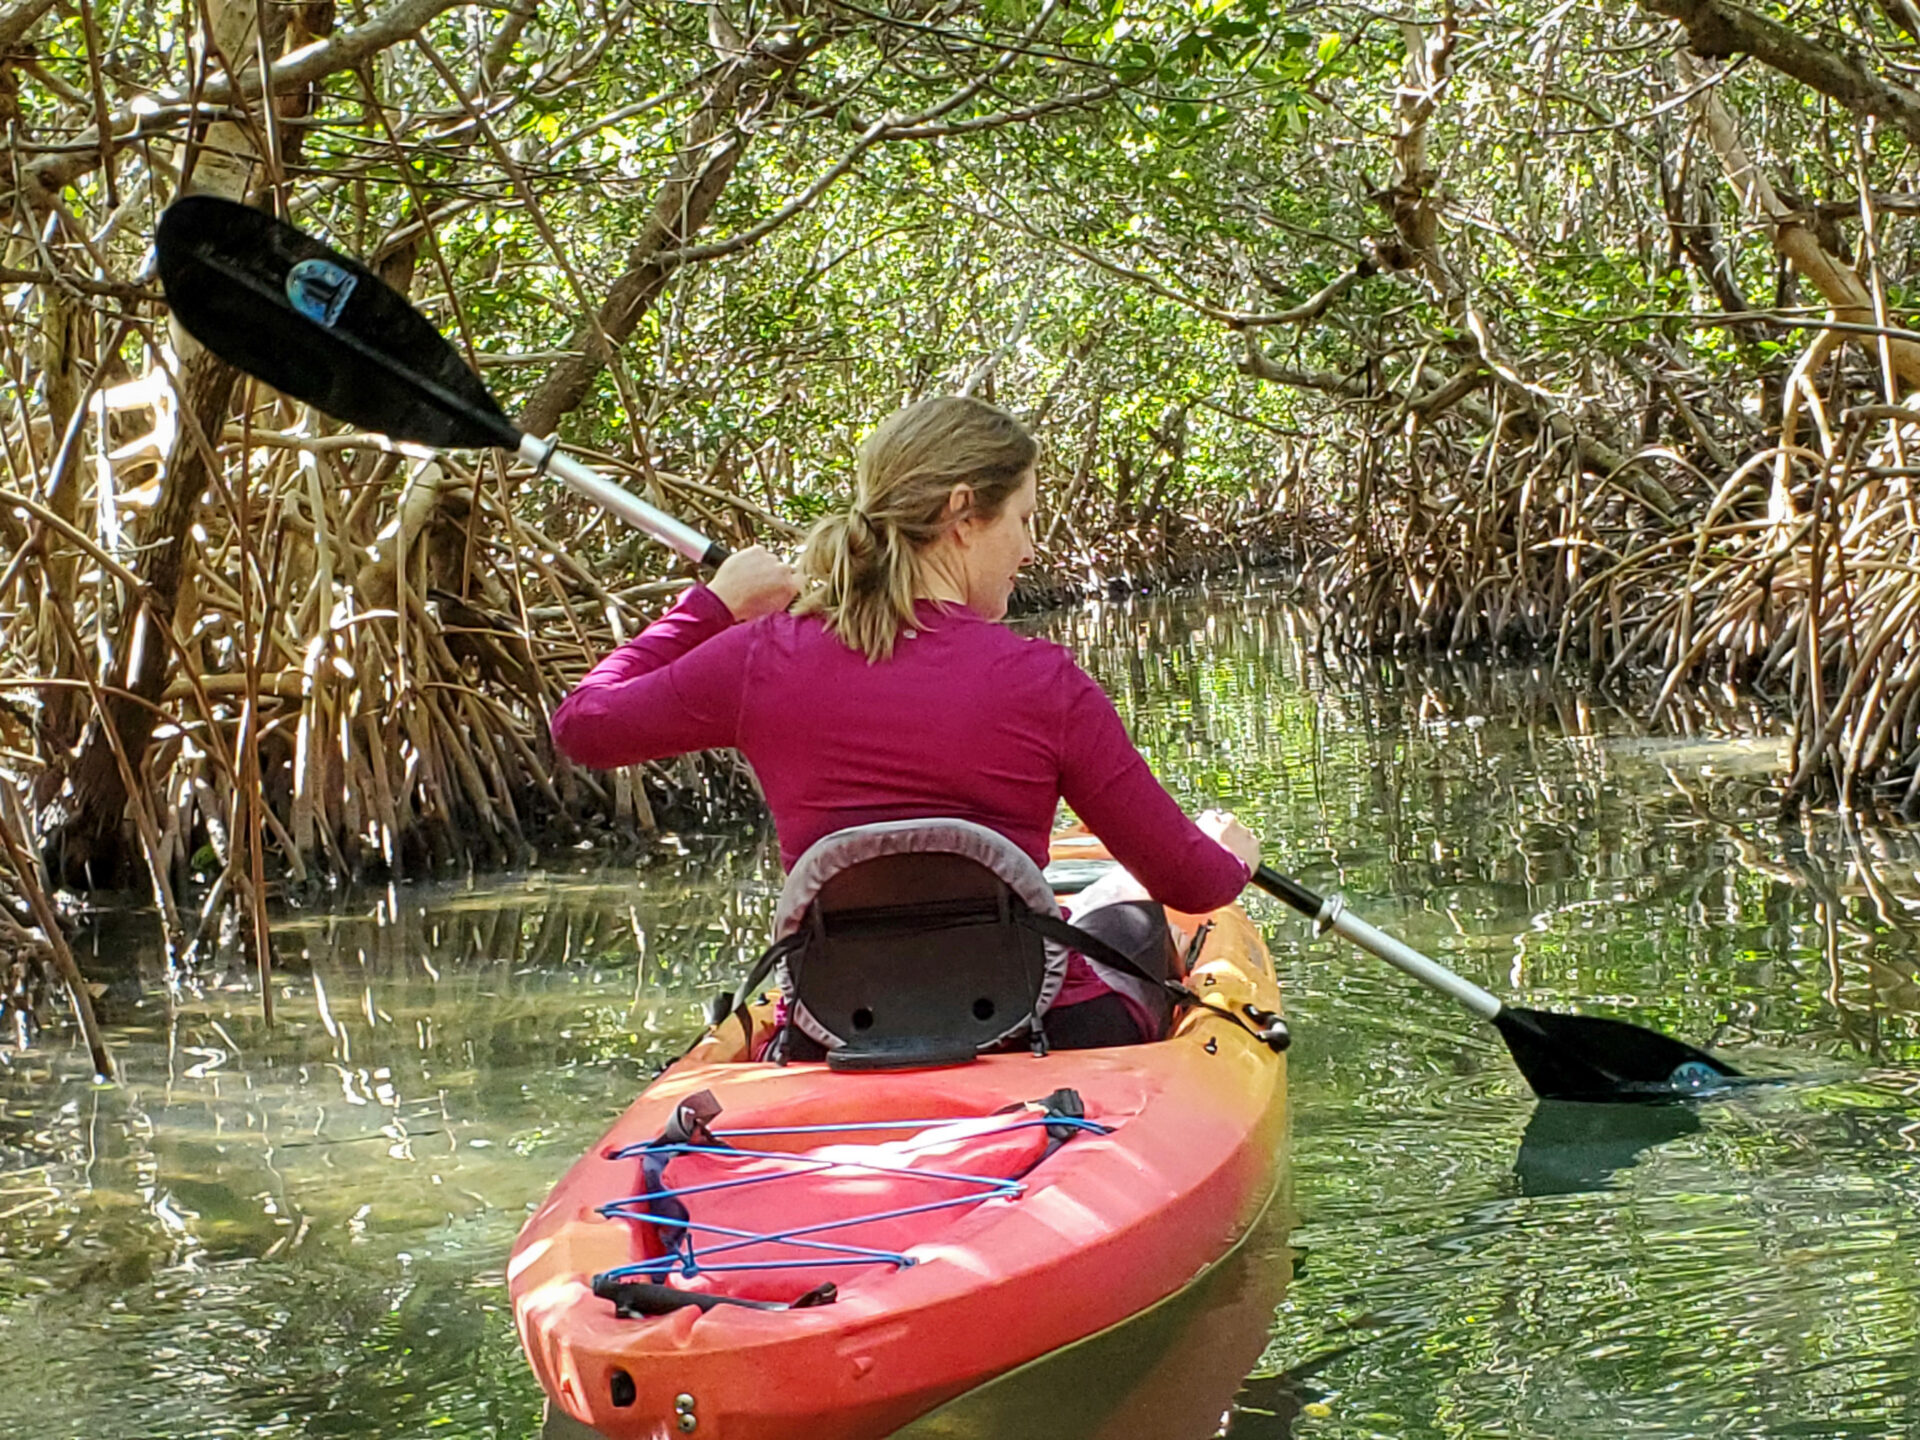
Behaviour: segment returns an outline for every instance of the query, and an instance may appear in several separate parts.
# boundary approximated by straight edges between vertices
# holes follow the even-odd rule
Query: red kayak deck
[[[1285,1110],[1285,1060],[1229,1020],[1201,1009],[1184,1016],[1168,1042],[1114,1049],[992,1055],[952,1068],[869,1074],[742,1062],[740,1025],[722,1025],[661,1076],[567,1175],[521,1233],[508,1269],[515,1314],[525,1350],[554,1405],[611,1440],[691,1434],[735,1440],[881,1437],[978,1384],[1125,1319],[1183,1288],[1232,1250],[1272,1193]],[[684,1100],[710,1090],[722,1107],[713,1132],[750,1158],[689,1150],[663,1171],[690,1216],[701,1272],[684,1276],[671,1257],[682,1231],[643,1219],[640,1147],[658,1138]],[[1237,909],[1219,912],[1189,983],[1212,1005],[1280,1008],[1270,964],[1257,932]],[[786,1302],[830,1280],[837,1297],[813,1308],[764,1310],[727,1305],[624,1319],[590,1289],[595,1274],[648,1262],[675,1288]],[[1043,1116],[1026,1106],[1065,1087],[1078,1093],[1089,1123],[1050,1148]],[[842,1218],[906,1209],[910,1213],[855,1226]],[[789,1238],[745,1245],[738,1232],[778,1232]],[[860,1124],[848,1133],[789,1131],[786,1127]],[[775,1269],[728,1270],[730,1263],[770,1259]],[[956,1175],[981,1180],[974,1200]]]

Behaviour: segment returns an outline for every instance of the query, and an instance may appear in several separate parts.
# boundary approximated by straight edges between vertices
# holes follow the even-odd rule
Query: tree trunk
[[[1690,48],[1700,56],[1719,60],[1746,53],[1832,99],[1856,114],[1870,115],[1899,130],[1909,141],[1920,142],[1920,93],[1872,73],[1855,55],[1845,54],[1810,41],[1776,19],[1749,10],[1728,0],[1641,0],[1645,9],[1678,21],[1685,28]]]
[[[121,628],[108,685],[110,692],[103,711],[93,715],[73,750],[52,756],[36,787],[41,806],[38,820],[43,858],[55,884],[70,888],[121,888],[135,881],[138,861],[125,818],[129,796],[114,748],[116,740],[136,776],[161,714],[153,707],[165,690],[174,653],[168,633],[188,562],[191,522],[210,477],[188,431],[196,421],[204,434],[218,435],[230,407],[236,373],[204,351],[179,365],[183,426],[168,461],[160,499],[142,530],[144,595],[136,599]]]
[[[91,311],[78,298],[53,285],[41,288],[41,333],[39,351],[49,420],[50,472],[46,481],[47,509],[70,525],[78,521],[83,391],[81,368]],[[48,546],[39,580],[38,646],[40,674],[72,678],[84,674],[89,658],[74,651],[65,626],[51,612],[57,609],[71,615],[80,562],[79,553],[66,547]],[[86,696],[83,689],[62,686],[45,695],[37,728],[43,754],[70,748],[79,734]]]
[[[1869,326],[1878,323],[1872,296],[1857,271],[1823,246],[1802,212],[1785,203],[1742,144],[1734,119],[1701,67],[1684,53],[1678,57],[1681,80],[1695,91],[1692,103],[1701,117],[1707,137],[1744,206],[1764,223],[1777,253],[1818,290],[1838,322]],[[1902,388],[1920,387],[1920,337],[1883,336],[1885,358]]]
[[[727,62],[701,104],[657,196],[651,218],[629,251],[628,267],[613,284],[595,316],[577,328],[567,346],[570,357],[553,366],[522,412],[520,423],[529,434],[546,435],[583,402],[596,378],[639,324],[680,263],[670,255],[703,228],[748,145],[749,131],[738,123],[763,82],[793,62],[793,56],[754,49]]]

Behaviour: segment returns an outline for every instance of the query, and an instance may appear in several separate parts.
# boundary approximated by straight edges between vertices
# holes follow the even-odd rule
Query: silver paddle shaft
[[[1407,974],[1425,986],[1451,997],[1485,1020],[1493,1020],[1504,1008],[1500,999],[1346,910],[1339,895],[1325,898],[1315,922],[1318,931],[1332,930],[1361,948]]]
[[[520,459],[554,475],[575,492],[696,563],[706,562],[713,549],[712,542],[689,526],[644,501],[576,459],[557,450],[555,441],[522,435],[517,451]]]

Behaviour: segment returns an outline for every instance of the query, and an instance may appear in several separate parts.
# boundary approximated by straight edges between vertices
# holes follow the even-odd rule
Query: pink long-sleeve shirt
[[[836,829],[865,823],[951,816],[993,828],[1044,867],[1058,802],[1065,802],[1155,898],[1177,910],[1200,914],[1232,901],[1248,880],[1246,865],[1196,826],[1152,774],[1107,696],[1060,644],[1019,635],[962,607],[920,602],[918,628],[903,633],[888,661],[873,663],[830,633],[820,617],[779,613],[740,625],[713,591],[696,584],[647,629],[598,663],[556,712],[551,730],[557,747],[577,763],[601,769],[702,749],[736,747],[754,768],[772,812],[785,865]]]

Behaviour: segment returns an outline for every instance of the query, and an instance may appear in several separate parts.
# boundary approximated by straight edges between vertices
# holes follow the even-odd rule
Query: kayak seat
[[[802,856],[784,888],[776,923],[791,1025],[822,1048],[836,1070],[885,1070],[959,1063],[1021,1035],[1040,1037],[1039,1018],[1058,993],[1065,974],[1065,953],[1025,922],[1035,911],[1059,919],[1058,905],[1039,868],[1010,842],[984,827],[957,820],[926,820],[853,827],[825,837]]]
[[[823,886],[806,916],[808,939],[787,962],[795,1003],[843,1044],[830,1049],[828,1062],[838,1069],[889,1069],[964,1061],[1038,1017],[1048,964],[1044,939],[1014,922],[1009,888],[991,871],[962,855],[937,854],[883,855],[848,868]]]
[[[779,1061],[824,1059],[838,1070],[895,1070],[967,1063],[980,1053],[1025,1041],[1039,1055],[1049,1043],[1043,1018],[1062,990],[1070,954],[1078,952],[1115,992],[1124,992],[1165,1031],[1172,1004],[1193,998],[1177,978],[1184,972],[1160,906],[1151,902],[1107,903],[1070,924],[1063,916],[1051,883],[1027,855],[995,831],[958,819],[924,819],[850,827],[824,837],[802,854],[785,883],[776,913],[775,940],[744,981],[735,1012],[752,1037],[746,1005],[771,973],[786,1001],[786,1022],[762,1057]]]

